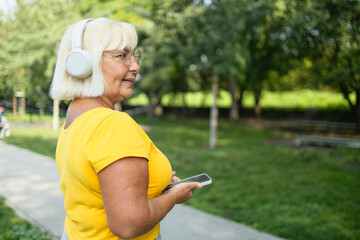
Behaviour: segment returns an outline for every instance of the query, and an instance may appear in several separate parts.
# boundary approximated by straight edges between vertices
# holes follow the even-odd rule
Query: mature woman
[[[166,156],[158,150],[151,140],[133,119],[125,113],[114,110],[115,104],[131,96],[134,81],[140,69],[141,55],[135,48],[137,44],[137,32],[131,24],[113,21],[105,18],[83,20],[69,27],[64,35],[59,48],[57,63],[51,87],[51,95],[53,99],[73,99],[67,111],[66,121],[59,137],[56,154],[56,160],[60,176],[60,187],[65,197],[64,205],[67,215],[62,239],[78,240],[125,239],[160,239],[159,230],[159,223],[174,206],[191,198],[194,190],[202,186],[198,183],[188,183],[180,184],[161,194],[162,190],[171,182],[177,179]]]

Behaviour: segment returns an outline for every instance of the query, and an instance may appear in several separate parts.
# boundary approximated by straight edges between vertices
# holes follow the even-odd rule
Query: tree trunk
[[[260,97],[260,92],[256,91],[254,91],[255,104],[254,108],[255,118],[257,119],[261,119],[262,116],[261,115]]]
[[[182,112],[181,116],[184,117],[186,117],[187,113],[187,105],[185,92],[182,92],[181,94],[182,104],[182,108],[181,112]]]
[[[340,85],[340,88],[345,97],[349,104],[353,112],[355,120],[356,126],[355,132],[359,134],[360,132],[360,95],[359,78],[360,77],[356,76],[351,58],[347,58],[348,64],[348,66],[350,70],[351,75],[355,83],[355,104],[352,104],[352,103],[349,97],[349,92],[345,86]]]
[[[24,94],[21,98],[21,115],[24,117],[26,114],[26,105],[25,96],[25,92],[23,91]]]
[[[210,125],[209,148],[213,149],[214,148],[216,147],[217,134],[218,114],[217,98],[218,92],[218,77],[216,76],[214,76],[212,86],[212,90],[213,102],[211,107],[210,116]]]
[[[41,104],[39,108],[39,115],[40,117],[44,116],[44,106]]]
[[[14,93],[13,98],[13,116],[16,117],[17,117],[17,99]]]
[[[355,89],[355,103],[352,102],[349,95],[350,94],[348,89],[344,85],[340,85],[340,89],[343,96],[347,101],[349,105],[355,120],[356,126],[355,132],[358,133],[360,133],[360,87],[359,89]]]
[[[161,117],[163,114],[163,108],[161,103],[161,99],[162,99],[161,95],[157,95],[156,97],[157,101],[154,112],[156,113],[154,114],[158,117]]]
[[[237,102],[238,108],[238,112],[239,110],[240,116],[243,112],[243,98],[245,90],[244,90],[245,88],[244,87],[240,87],[239,90],[240,94],[239,98]]]
[[[235,79],[233,75],[230,75],[228,80],[229,82],[229,91],[231,95],[232,104],[231,105],[229,117],[230,121],[236,121],[239,119],[239,115],[237,102],[236,97],[236,83]]]
[[[360,134],[360,89],[355,91],[356,97],[355,102],[356,100],[355,109],[355,113],[356,129],[356,133]]]
[[[152,124],[154,123],[154,104],[153,97],[154,99],[154,94],[153,90],[150,90],[146,93],[148,94],[149,104],[149,109],[147,113],[147,118],[149,123]]]

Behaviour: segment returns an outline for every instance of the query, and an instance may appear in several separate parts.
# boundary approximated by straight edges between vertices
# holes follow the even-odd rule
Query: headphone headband
[[[72,34],[72,48],[70,52],[66,57],[65,62],[65,67],[67,72],[72,76],[76,78],[85,78],[92,74],[92,70],[93,66],[91,54],[87,51],[82,49],[82,44],[83,36],[87,23],[93,20],[93,18],[85,19],[78,22],[74,27]]]
[[[82,49],[82,42],[84,31],[86,27],[87,23],[93,20],[93,18],[88,18],[90,19],[85,19],[78,22],[75,26],[72,33],[72,50],[77,49]]]

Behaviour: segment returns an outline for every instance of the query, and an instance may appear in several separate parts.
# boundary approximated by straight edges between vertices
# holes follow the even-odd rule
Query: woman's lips
[[[124,79],[121,81],[129,83],[131,85],[133,85],[134,79]]]

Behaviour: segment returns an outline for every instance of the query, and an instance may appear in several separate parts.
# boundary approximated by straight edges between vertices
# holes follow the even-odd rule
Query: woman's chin
[[[127,90],[125,94],[122,94],[122,100],[121,101],[127,98],[130,98],[131,97],[133,93],[132,88],[131,90]]]

